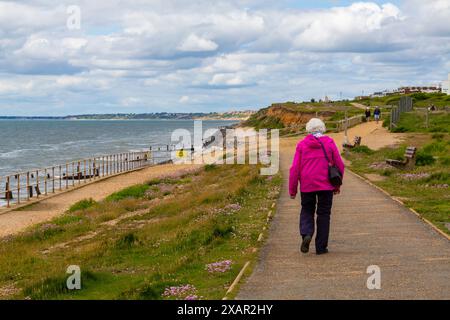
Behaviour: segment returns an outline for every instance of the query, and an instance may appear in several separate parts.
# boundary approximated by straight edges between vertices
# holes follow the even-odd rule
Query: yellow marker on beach
[[[177,152],[177,157],[180,158],[184,158],[186,155],[186,151],[185,153],[184,149],[182,149]]]

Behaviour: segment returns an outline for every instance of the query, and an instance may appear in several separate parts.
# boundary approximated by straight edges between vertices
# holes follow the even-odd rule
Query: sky
[[[251,109],[258,109],[277,102],[319,99],[327,96],[333,99],[347,98],[404,85],[436,85],[447,78],[450,68],[450,0],[349,1],[239,0],[183,0],[73,0],[68,3],[47,0],[0,1],[0,115],[60,115],[92,113],[187,112],[204,112]]]

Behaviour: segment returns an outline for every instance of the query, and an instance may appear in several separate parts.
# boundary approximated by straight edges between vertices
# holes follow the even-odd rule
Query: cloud
[[[211,51],[215,51],[218,47],[218,45],[214,42],[210,40],[203,38],[200,37],[194,34],[191,34],[186,38],[178,48],[178,50],[183,51],[192,52]]]
[[[293,1],[219,0],[212,2],[208,0],[185,1],[179,0],[130,0],[124,8],[120,0],[72,1],[81,8],[81,30],[68,30],[66,6],[47,0],[20,2],[0,1],[0,99],[14,112],[74,113],[119,111],[126,107],[128,111],[145,112],[179,110],[178,104],[182,102],[184,111],[204,111],[242,107],[262,107],[276,101],[318,98],[326,95],[336,99],[342,91],[344,98],[401,84],[430,83],[446,78],[450,61],[450,3],[446,0],[410,0],[396,5],[387,1],[362,1],[340,6],[338,2],[316,8],[317,1],[301,2],[307,9],[292,5]]]
[[[190,99],[189,96],[182,96],[181,98],[180,96],[179,102],[184,104],[185,103],[189,102]]]

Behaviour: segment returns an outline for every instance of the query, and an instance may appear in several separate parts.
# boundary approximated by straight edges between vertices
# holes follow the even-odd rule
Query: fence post
[[[5,191],[5,197],[7,201],[7,206],[9,209],[10,205],[10,185],[9,187],[10,181],[10,176],[7,176],[6,180]]]
[[[55,193],[55,169],[56,168],[52,167],[52,193]]]
[[[17,176],[17,204],[20,204],[20,172]]]
[[[27,172],[26,179],[26,183],[27,197],[27,201],[29,201],[31,193],[30,195],[30,183],[29,185],[30,179],[30,174],[31,173]],[[32,188],[31,191],[32,193]]]

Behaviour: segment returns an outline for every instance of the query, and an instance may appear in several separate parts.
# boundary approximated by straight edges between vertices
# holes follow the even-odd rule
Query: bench
[[[404,156],[405,160],[401,161],[402,160],[397,160],[387,159],[386,162],[388,164],[395,167],[399,167],[402,168],[407,166],[410,165],[414,166],[417,149],[416,147],[408,147],[405,152]]]
[[[346,143],[343,144],[343,147],[347,149],[352,149],[361,145],[362,138],[360,136],[356,136],[354,140],[354,144],[353,145]]]

